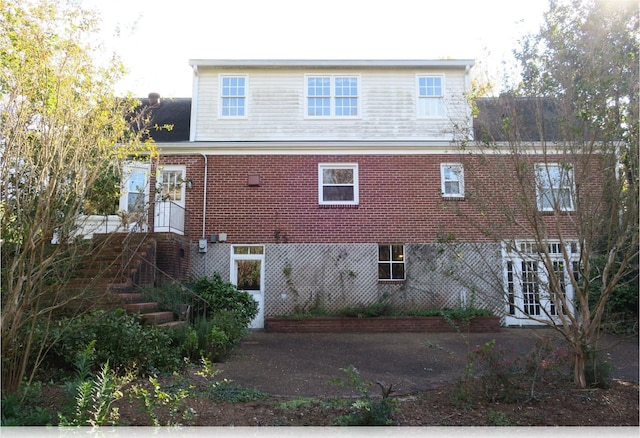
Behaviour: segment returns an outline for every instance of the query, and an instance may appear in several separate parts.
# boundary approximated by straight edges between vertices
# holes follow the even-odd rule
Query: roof
[[[478,141],[484,142],[521,141],[550,141],[559,140],[561,136],[560,129],[561,114],[558,101],[550,98],[532,97],[518,97],[510,95],[502,95],[498,97],[480,98],[475,100],[478,112],[473,121],[474,138]]]
[[[190,136],[191,102],[192,98],[161,98],[155,93],[150,93],[150,98],[142,98],[138,99],[141,103],[139,110],[150,115],[149,124],[148,122],[149,135],[156,143],[177,142],[189,141]],[[171,129],[162,128],[166,125],[172,125]]]
[[[473,59],[462,59],[416,60],[279,60],[255,59],[251,60],[243,59],[236,60],[204,59],[190,59],[188,64],[195,68],[198,66],[207,67],[230,68],[240,67],[245,68],[316,68],[320,67],[341,68],[397,68],[401,67],[408,68],[463,68],[472,67],[475,62]]]

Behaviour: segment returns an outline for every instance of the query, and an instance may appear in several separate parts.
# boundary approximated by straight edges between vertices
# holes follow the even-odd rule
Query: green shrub
[[[1,403],[1,426],[42,426],[53,424],[54,417],[48,410],[38,405],[42,402],[42,387],[40,382],[36,382],[32,384],[23,384],[19,387],[18,391],[12,394],[2,396]]]
[[[606,388],[610,385],[612,366],[603,356],[601,352],[596,350],[588,351],[585,369],[585,375],[587,383],[590,387]]]
[[[179,350],[181,357],[185,358],[192,363],[197,362],[202,357],[202,353],[204,346],[200,343],[196,324],[201,319],[197,319],[194,325],[187,324],[176,327],[169,332],[172,338],[172,344]]]
[[[192,285],[192,289],[208,302],[206,317],[197,319],[194,325],[197,334],[200,354],[215,362],[223,358],[248,335],[248,326],[258,313],[258,304],[248,292],[239,290],[236,286],[228,282],[223,281],[217,272],[210,278],[206,277],[198,280]]]
[[[206,316],[212,318],[221,311],[228,311],[232,313],[239,323],[246,327],[258,315],[258,304],[248,292],[240,290],[234,285],[221,279],[220,274],[216,272],[211,278],[204,277],[194,282],[191,286],[193,291],[208,301]]]
[[[209,359],[213,361],[217,361],[221,359],[226,351],[229,345],[229,338],[227,334],[222,330],[216,326],[213,326],[210,331],[206,338],[206,352]]]
[[[197,414],[193,408],[187,405],[190,395],[189,390],[184,388],[172,389],[163,389],[157,379],[153,377],[149,377],[149,381],[152,388],[151,391],[144,386],[136,384],[133,385],[130,391],[141,403],[144,410],[147,414],[153,426],[158,427],[163,425],[161,419],[162,413],[165,412],[167,417],[166,426],[171,426],[194,425]]]
[[[48,354],[47,365],[64,371],[73,368],[77,352],[82,351],[93,341],[95,341],[95,363],[103,364],[108,361],[114,369],[136,368],[143,376],[159,372],[171,372],[181,368],[183,362],[179,350],[174,347],[170,331],[163,327],[142,325],[137,316],[129,315],[122,311],[98,311],[71,319],[66,318],[58,321],[53,329],[53,335],[59,342]]]
[[[356,317],[361,318],[385,316],[390,316],[394,314],[394,309],[390,304],[382,302],[377,302],[372,304],[360,306],[349,306],[338,309],[338,316],[349,317]]]
[[[333,382],[343,386],[351,386],[361,394],[351,405],[349,414],[338,417],[335,421],[336,425],[345,426],[387,426],[392,423],[391,414],[397,407],[396,401],[389,397],[392,391],[392,385],[384,388],[381,384],[382,395],[381,399],[371,398],[368,388],[372,383],[364,381],[356,367],[350,365],[349,367],[340,369],[347,375],[347,380],[337,379],[332,379]]]
[[[604,330],[608,333],[638,335],[639,310],[638,277],[638,266],[636,260],[630,272],[623,278],[620,281],[607,301],[601,323]],[[601,296],[602,288],[602,274],[606,260],[606,256],[599,255],[594,257],[590,260],[591,266],[589,289],[589,300],[590,304],[594,305]]]
[[[267,398],[268,395],[256,389],[250,388],[245,388],[232,384],[228,379],[224,379],[213,384],[208,395],[210,399],[219,402],[247,402]]]

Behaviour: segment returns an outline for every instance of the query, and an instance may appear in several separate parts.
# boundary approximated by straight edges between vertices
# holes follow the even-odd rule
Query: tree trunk
[[[574,345],[574,362],[573,366],[574,378],[574,384],[576,387],[582,389],[587,387],[585,371],[586,365],[586,354],[584,346],[580,345]]]

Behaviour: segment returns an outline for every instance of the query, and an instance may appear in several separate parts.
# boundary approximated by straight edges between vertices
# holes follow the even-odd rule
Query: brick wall
[[[387,317],[365,318],[341,318],[320,317],[316,318],[299,319],[289,318],[266,318],[266,331],[271,332],[304,333],[334,333],[357,332],[375,333],[390,332],[424,332],[428,333],[453,332],[457,330],[442,317]],[[473,319],[470,323],[468,330],[475,333],[486,332],[500,332],[500,317],[479,317]],[[466,327],[461,326],[461,330],[466,331]]]
[[[159,270],[158,277],[159,281],[171,280],[188,281],[190,278],[190,268],[191,246],[190,242],[187,238],[171,233],[154,233],[153,235],[156,242],[156,248],[157,256],[156,263]]]
[[[509,157],[500,156],[485,157],[471,158],[453,154],[433,155],[242,155],[208,155],[208,182],[205,237],[222,232],[227,233],[229,243],[362,243],[367,242],[390,243],[434,242],[445,231],[464,241],[488,241],[478,226],[469,226],[470,223],[487,224],[504,222],[504,212],[489,207],[480,213],[477,208],[484,199],[498,206],[513,206],[516,213],[523,196],[515,191],[518,177],[510,166]],[[318,201],[318,163],[359,163],[359,206],[319,206]],[[186,192],[187,232],[193,242],[202,236],[204,158],[198,155],[188,156],[163,156],[163,164],[187,164],[187,179],[193,180],[193,188]],[[441,197],[440,166],[441,162],[464,162],[468,200],[446,200]],[[260,185],[252,186],[248,184],[249,175],[259,175]],[[535,200],[535,188],[532,183],[531,188]],[[474,203],[469,199],[475,194]]]

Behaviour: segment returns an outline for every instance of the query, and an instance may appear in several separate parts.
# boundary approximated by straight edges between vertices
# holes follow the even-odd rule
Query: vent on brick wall
[[[248,185],[251,186],[260,186],[261,182],[261,180],[260,175],[254,175],[249,175],[248,178]]]

